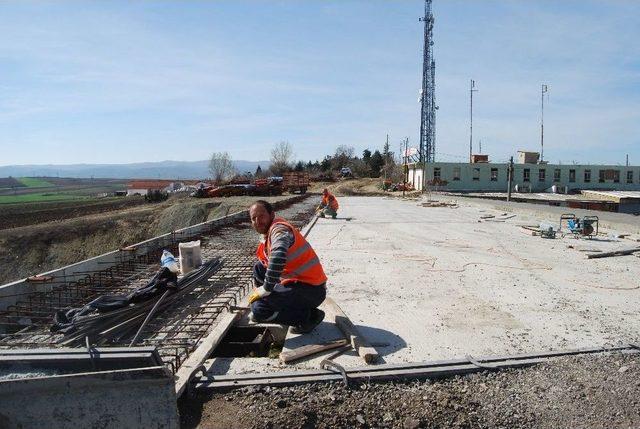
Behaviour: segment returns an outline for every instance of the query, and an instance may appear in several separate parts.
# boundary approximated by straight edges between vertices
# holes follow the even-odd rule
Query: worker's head
[[[264,200],[257,200],[250,206],[249,211],[250,219],[253,227],[259,234],[267,234],[272,223],[275,217],[275,213],[272,205],[268,202]]]
[[[322,192],[323,196],[324,194],[325,196],[329,194],[329,192],[327,188],[324,188]]]

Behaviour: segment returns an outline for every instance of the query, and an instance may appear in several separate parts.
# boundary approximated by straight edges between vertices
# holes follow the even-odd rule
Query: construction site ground
[[[591,240],[562,237],[543,239],[520,227],[546,221],[557,224],[562,208],[456,198],[453,206],[433,207],[426,198],[342,197],[338,219],[320,219],[308,236],[328,272],[328,292],[380,353],[382,362],[397,364],[475,356],[504,355],[639,343],[640,338],[639,299],[640,260],[634,255],[587,260],[588,253],[638,246],[639,218],[612,213],[590,212],[601,216],[601,234]],[[228,427],[231,420],[235,427],[635,427],[640,425],[639,386],[640,361],[636,355],[611,354],[565,358],[532,368],[474,375],[431,383],[364,385],[348,390],[336,384],[275,388],[252,388],[182,400],[183,426]],[[318,368],[318,357],[286,367],[274,359],[236,359],[219,366],[227,373],[266,372],[294,368]],[[285,349],[334,339],[338,334],[329,323],[323,323],[311,335],[287,337]],[[344,367],[362,366],[364,362],[352,351],[333,359]],[[432,195],[441,202],[453,199]]]
[[[328,292],[381,354],[380,363],[398,364],[439,360],[639,343],[638,303],[640,264],[636,255],[587,260],[588,253],[640,246],[640,218],[622,214],[576,210],[576,215],[600,215],[601,234],[591,240],[566,237],[547,241],[520,227],[545,221],[556,224],[566,208],[435,195],[401,197],[402,192],[384,193],[375,179],[314,183],[312,193],[327,187],[337,194],[341,205],[338,219],[319,219],[308,236],[329,275]],[[526,369],[490,372],[429,382],[360,384],[348,389],[337,383],[320,383],[282,388],[252,386],[229,392],[202,392],[183,397],[179,402],[182,427],[639,427],[640,360],[637,354],[607,353],[564,358]],[[67,206],[45,218],[32,217],[34,223],[0,230],[0,284],[65,265],[177,229],[246,209],[255,197],[195,199],[182,196],[157,204],[125,204],[106,211]],[[286,366],[271,358],[210,359],[206,365],[214,373],[235,374],[318,368],[321,357],[314,357]],[[311,335],[287,335],[284,351],[340,337],[335,327],[325,321]],[[347,368],[365,364],[353,351],[333,359]],[[318,195],[302,204],[310,211]]]

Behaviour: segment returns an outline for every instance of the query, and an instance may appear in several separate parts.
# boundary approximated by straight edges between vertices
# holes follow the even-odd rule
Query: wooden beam
[[[289,363],[299,359],[343,346],[349,344],[348,340],[344,339],[340,339],[320,344],[313,344],[302,346],[291,351],[281,352],[279,358],[284,363]]]
[[[587,255],[588,260],[589,259],[600,258],[618,256],[629,255],[634,253],[635,252],[640,252],[640,247],[635,247],[635,248],[616,250],[617,251],[606,252],[595,254],[591,254]]]
[[[321,306],[325,311],[328,321],[333,321],[350,342],[359,355],[368,364],[375,362],[379,357],[378,353],[367,340],[359,331],[333,299],[327,297]]]

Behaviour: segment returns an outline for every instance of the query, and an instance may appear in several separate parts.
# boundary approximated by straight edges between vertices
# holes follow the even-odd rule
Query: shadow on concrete
[[[357,329],[378,352],[381,357],[394,353],[406,347],[407,345],[404,339],[395,333],[379,328],[361,325],[356,325]]]

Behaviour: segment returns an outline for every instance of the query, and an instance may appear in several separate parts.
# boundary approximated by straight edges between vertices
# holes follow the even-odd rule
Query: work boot
[[[293,334],[302,334],[309,333],[324,320],[325,314],[322,310],[315,308],[310,311],[311,313],[309,318],[306,322],[296,326],[291,327],[290,332]]]

